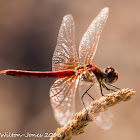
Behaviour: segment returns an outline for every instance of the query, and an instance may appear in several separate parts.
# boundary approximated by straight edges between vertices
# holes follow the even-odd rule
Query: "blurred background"
[[[80,0],[36,0],[24,1],[12,0],[14,1],[4,0],[0,2],[0,70],[9,69],[41,70],[51,70],[52,62],[51,62],[53,53],[56,45],[58,32],[60,27],[63,16],[67,14],[72,14],[75,20],[76,26],[76,45],[78,50],[79,43],[84,33],[91,22],[103,7],[110,7],[110,15],[101,36],[97,52],[93,63],[102,68],[109,66],[107,65],[114,67],[119,73],[119,78],[115,85],[121,88],[131,88],[137,92],[130,101],[117,105],[111,108],[114,115],[114,125],[110,130],[105,131],[97,127],[94,123],[90,123],[85,129],[85,133],[78,136],[73,136],[73,140],[79,139],[84,140],[84,139],[113,140],[118,140],[128,139],[126,140],[138,139],[140,136],[139,129],[140,131],[140,93],[139,95],[140,87],[139,83],[140,61],[140,0],[99,0],[101,1],[93,0],[88,0],[84,1]],[[59,125],[54,118],[49,99],[49,90],[55,79],[51,78],[22,78],[0,75],[0,133],[8,132],[19,133],[39,133],[43,134],[46,132],[54,132]],[[33,137],[31,140],[38,139]],[[23,140],[26,138],[19,138]],[[10,138],[11,140],[16,138]]]

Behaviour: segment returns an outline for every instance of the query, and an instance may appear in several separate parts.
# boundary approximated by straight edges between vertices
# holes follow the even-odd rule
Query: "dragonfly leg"
[[[89,97],[93,100],[96,100],[87,92],[86,92]]]
[[[113,85],[107,83],[107,85],[108,85],[115,88],[116,89],[120,90],[121,89]]]
[[[82,102],[88,116],[88,110],[86,108],[83,98],[86,93],[86,91],[81,97]]]
[[[94,98],[88,93],[89,89],[93,86],[93,84],[83,93],[82,98],[83,98],[86,93],[90,98],[94,100]]]
[[[100,87],[101,95],[104,96],[102,89],[102,85],[100,81]]]
[[[84,92],[84,94],[88,92],[93,85],[92,83],[89,88]]]
[[[112,90],[110,91],[116,92],[116,90],[108,88],[103,82],[102,85],[106,90]]]
[[[88,93],[89,89],[94,85],[92,84],[83,94],[81,97],[82,102],[85,109],[86,109],[87,114],[88,116],[88,112],[85,105],[83,98],[85,95],[86,94],[91,98],[94,100],[94,98]]]

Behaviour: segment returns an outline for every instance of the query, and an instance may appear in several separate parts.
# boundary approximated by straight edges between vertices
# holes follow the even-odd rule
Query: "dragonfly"
[[[50,89],[50,100],[54,115],[57,121],[61,125],[65,125],[71,118],[75,112],[75,96],[78,85],[79,85],[79,91],[81,98],[83,104],[85,108],[89,105],[94,98],[99,98],[104,95],[101,88],[114,91],[115,86],[111,85],[118,79],[118,72],[113,68],[109,66],[105,69],[101,70],[99,67],[92,63],[94,57],[96,52],[101,33],[109,15],[109,7],[104,7],[92,22],[83,36],[79,46],[79,58],[76,51],[75,40],[75,24],[74,19],[72,15],[68,15],[64,16],[61,24],[58,36],[57,43],[52,59],[52,71],[38,71],[16,70],[12,69],[2,70],[0,74],[22,77],[56,77],[58,78],[53,84]],[[111,117],[110,113],[104,113],[97,116],[96,122],[100,127],[105,129],[110,128],[111,124]],[[107,87],[111,86],[112,88]]]

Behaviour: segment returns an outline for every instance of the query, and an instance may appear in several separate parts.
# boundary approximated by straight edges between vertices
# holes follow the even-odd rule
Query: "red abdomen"
[[[68,70],[54,71],[32,71],[18,70],[12,70],[8,69],[10,70],[5,70],[1,71],[1,74],[9,75],[13,76],[24,77],[60,77],[60,78],[74,75],[75,74],[74,70]]]

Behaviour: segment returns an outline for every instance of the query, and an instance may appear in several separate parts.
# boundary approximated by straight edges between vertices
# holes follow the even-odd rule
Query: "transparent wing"
[[[82,95],[92,84],[93,86],[89,89],[88,94],[85,94],[85,96],[83,98],[84,103],[86,107],[90,105],[90,104],[93,100],[91,97],[94,97],[92,98],[97,99],[101,98],[102,94],[101,96],[100,86],[98,81],[95,75],[91,72],[86,71],[82,74],[79,84],[79,92],[82,97]],[[101,127],[101,128],[106,130],[110,128],[112,125],[113,116],[108,109],[107,111],[99,113],[100,114],[93,114],[93,116],[96,116],[97,115],[95,122],[97,126]],[[89,95],[91,96],[90,98]]]
[[[96,123],[97,127],[98,126],[105,130],[109,130],[112,126],[113,122],[113,118],[114,118],[112,113],[108,110],[104,111],[106,112],[100,112],[97,117],[96,120],[93,121]]]
[[[68,77],[57,79],[59,80],[56,80],[50,89],[50,99],[54,114],[55,117],[57,121],[60,125],[65,125],[71,118],[75,111],[75,94],[77,86],[79,79],[77,76],[73,76],[69,78]]]
[[[52,70],[55,71],[67,69],[73,69],[78,65],[78,61],[77,56],[75,45],[75,29],[74,20],[72,16],[71,15],[67,15],[65,16],[64,16],[59,32],[58,36],[57,43],[53,56],[52,61]]]
[[[84,65],[85,64],[89,64],[93,59],[96,52],[98,43],[99,41],[100,35],[105,24],[107,20],[109,13],[109,8],[105,7],[107,8],[102,9],[100,13],[97,16],[92,22],[87,30],[84,35],[80,43],[79,50],[79,58],[80,64]]]

